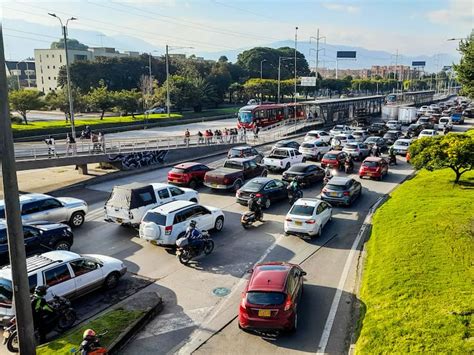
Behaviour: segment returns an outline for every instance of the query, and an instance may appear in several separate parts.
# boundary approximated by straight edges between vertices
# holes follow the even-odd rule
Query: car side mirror
[[[253,269],[252,268],[247,270],[246,269],[246,273],[250,273],[249,274],[253,273]]]
[[[307,274],[307,272],[303,271],[301,272],[301,276],[306,276]]]

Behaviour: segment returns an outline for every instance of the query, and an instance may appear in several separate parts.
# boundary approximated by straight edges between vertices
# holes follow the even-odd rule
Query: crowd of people
[[[91,144],[91,153],[105,153],[106,149],[105,142],[105,136],[103,132],[98,132],[96,133],[91,130],[90,126],[86,126],[84,130],[83,129],[79,138],[81,141],[85,141],[89,140]],[[77,146],[76,139],[69,133],[67,133],[65,142],[66,148],[65,156],[75,156],[77,153]],[[56,142],[55,138],[50,134],[44,141],[47,146],[48,152],[48,158],[58,157],[56,149]]]
[[[248,132],[250,131],[245,128],[226,128],[222,130],[220,129],[213,130],[209,129],[202,132],[198,131],[196,135],[197,137],[197,145],[210,145],[216,143],[229,143],[246,142],[248,138]],[[191,135],[190,131],[186,128],[184,141],[187,146],[189,146],[191,139]],[[253,138],[258,139],[259,128],[255,127],[251,132],[253,133]]]

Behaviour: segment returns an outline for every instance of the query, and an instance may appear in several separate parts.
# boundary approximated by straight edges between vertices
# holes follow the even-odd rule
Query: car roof
[[[240,157],[242,158],[238,157],[240,158],[230,158],[225,160],[228,161],[235,161],[239,162],[254,161],[254,158],[250,157]]]
[[[410,139],[402,138],[398,139],[394,142],[396,143],[397,142],[405,142],[409,143],[413,140]]]
[[[297,149],[290,147],[277,147],[276,149],[280,150],[289,151],[293,151],[297,150]]]
[[[353,178],[345,177],[334,176],[333,179],[332,177],[328,183],[328,184],[333,185],[344,186]]]
[[[174,166],[174,168],[186,169],[197,165],[202,165],[202,163],[194,162],[186,162]]]
[[[252,179],[248,182],[256,182],[261,184],[265,184],[269,182],[277,179],[266,177],[257,177]]]
[[[253,268],[253,272],[248,286],[248,291],[282,291],[284,290],[289,272],[294,265],[289,263],[281,262],[271,262],[267,263],[258,264]]]
[[[175,201],[169,202],[149,210],[149,211],[153,212],[157,212],[161,214],[169,214],[169,213],[177,211],[183,208],[188,207],[192,205],[196,205],[196,203],[194,202],[183,200],[179,200]]]
[[[299,198],[295,203],[295,205],[307,205],[311,206],[316,207],[322,202],[322,200],[314,198]]]
[[[322,130],[312,130],[306,133],[309,134],[318,134],[322,132],[327,133],[326,131]]]
[[[383,160],[383,158],[379,157],[368,157],[363,161],[379,162]]]
[[[23,194],[19,196],[19,199],[20,203],[24,203],[31,202],[40,201],[48,198],[52,198],[53,197],[45,194],[35,193],[29,193],[27,194]],[[0,201],[0,207],[3,207],[5,204],[3,199],[1,200]]]
[[[305,167],[314,166],[318,167],[319,166],[314,163],[296,163],[298,164],[294,164],[290,167],[289,171],[290,170],[295,167]]]
[[[248,146],[240,146],[231,148],[231,150],[242,150],[249,149],[252,147],[250,146],[246,145]]]
[[[327,154],[338,154],[343,153],[342,151],[338,150],[331,150],[326,153]]]

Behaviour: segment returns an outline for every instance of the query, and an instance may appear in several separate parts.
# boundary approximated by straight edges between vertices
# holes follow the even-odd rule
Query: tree
[[[23,118],[25,124],[28,125],[27,113],[31,110],[39,109],[43,107],[44,103],[41,99],[42,93],[38,91],[25,89],[26,90],[19,90],[13,91],[9,93],[9,101],[12,109],[18,112]]]
[[[114,105],[114,98],[112,94],[105,85],[104,81],[101,81],[99,88],[94,88],[86,95],[85,100],[89,107],[93,110],[100,111],[101,113],[100,120],[102,120],[104,115],[105,111],[111,109]]]
[[[70,112],[69,99],[68,95],[67,90],[62,89],[48,93],[45,98],[46,105],[52,110],[58,109],[64,113],[66,122],[70,119]],[[73,106],[75,112],[80,112],[84,110],[85,106],[85,102],[84,98],[80,93],[78,89],[73,87],[72,90]]]
[[[18,77],[16,76],[8,76],[7,79],[7,83],[8,89],[9,91],[20,90],[20,88],[18,85]]]
[[[203,105],[207,105],[212,104],[216,105],[219,101],[219,98],[216,92],[214,85],[202,78],[197,78],[191,81],[194,88],[192,92],[190,105],[193,107],[194,112],[201,112]]]
[[[84,50],[84,51],[88,49],[88,46],[81,43],[78,40],[69,38],[67,40],[68,50]],[[61,38],[56,42],[52,42],[51,46],[49,47],[52,49],[64,49],[64,40],[65,39]]]
[[[141,93],[134,90],[120,90],[122,91],[117,91],[112,94],[115,105],[125,116],[131,113],[132,117],[135,118],[135,112],[139,109],[139,105],[141,96]]]
[[[453,170],[456,176],[454,183],[458,183],[462,174],[473,169],[474,165],[474,138],[467,134],[450,133],[446,135],[430,138],[425,138],[419,139],[411,144],[409,150],[411,158],[411,163],[418,169],[425,168],[430,171],[445,168],[449,168]]]
[[[470,97],[470,98],[474,98],[474,33],[471,33],[468,39],[460,41],[458,50],[461,52],[462,56],[459,64],[453,66],[456,72],[457,76],[457,80],[461,83],[462,87],[462,93]]]

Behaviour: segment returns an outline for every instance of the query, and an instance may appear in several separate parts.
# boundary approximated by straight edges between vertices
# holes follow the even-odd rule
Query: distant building
[[[36,87],[36,77],[35,62],[32,60],[27,60],[23,61],[5,61],[6,73],[7,77],[16,77],[19,83],[20,88],[32,87]]]
[[[395,72],[400,80],[407,80],[416,77],[416,70],[411,68],[410,66],[400,65],[391,65],[389,66],[372,66],[371,69],[338,69],[338,78],[342,79],[347,76],[350,76],[355,79],[357,78],[364,79],[372,79],[378,76],[382,77],[383,79],[387,79],[394,76]],[[324,78],[336,78],[336,69],[323,68],[318,68],[319,74]],[[310,69],[314,72],[315,68]]]
[[[57,80],[59,75],[59,71],[62,66],[66,65],[65,49],[35,49],[35,62],[37,70],[37,86],[39,90],[45,93],[48,93],[57,89],[58,85]],[[69,61],[71,64],[77,61],[93,61],[100,57],[114,58],[125,57],[138,57],[140,53],[130,51],[121,53],[110,47],[94,47],[84,50],[68,49]]]

